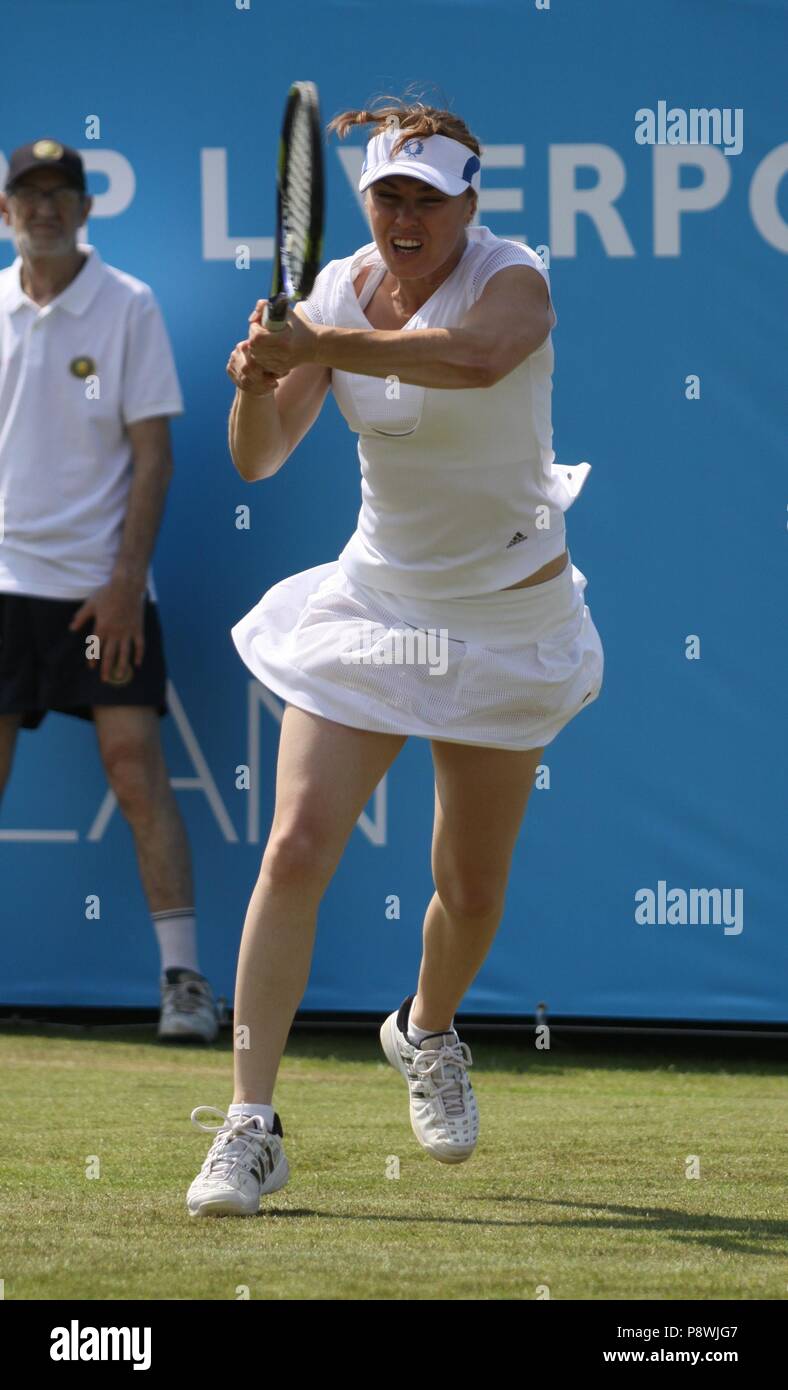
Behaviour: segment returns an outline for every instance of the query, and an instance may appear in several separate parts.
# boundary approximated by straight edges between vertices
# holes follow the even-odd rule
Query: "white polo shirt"
[[[147,284],[103,262],[95,246],[81,242],[77,248],[88,256],[75,278],[52,302],[40,308],[20,287],[21,256],[0,273],[0,592],[79,600],[110,579],[120,544],[132,474],[133,453],[126,427],[142,419],[183,413],[183,401],[168,333],[154,294]],[[146,576],[150,598],[156,598],[151,569]]]

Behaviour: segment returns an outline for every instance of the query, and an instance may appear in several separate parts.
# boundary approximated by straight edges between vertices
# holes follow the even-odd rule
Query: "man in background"
[[[219,1028],[211,987],[198,968],[191,860],[187,837],[163,757],[158,718],[167,712],[165,659],[150,561],[172,472],[168,417],[184,410],[167,330],[150,286],[102,261],[95,247],[76,239],[92,208],[79,153],[47,137],[12,152],[0,212],[12,231],[19,255],[12,266],[0,272],[0,774],[0,796],[8,778],[19,728],[37,729],[49,709],[94,721],[105,773],[133,835],[141,881],[150,908],[161,956],[159,1038],[214,1040]]]

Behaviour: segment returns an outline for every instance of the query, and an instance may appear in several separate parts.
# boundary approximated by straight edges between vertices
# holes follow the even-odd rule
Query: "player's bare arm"
[[[497,383],[544,343],[552,326],[553,314],[544,280],[535,268],[513,265],[496,273],[457,327],[413,330],[348,329],[310,324],[307,330],[296,322],[283,331],[272,335],[259,325],[252,325],[247,358],[263,371],[282,373],[305,363],[383,378],[395,374],[403,383],[448,389],[486,388]]]
[[[312,363],[303,363],[278,374],[261,365],[251,351],[250,338],[236,346],[228,364],[227,371],[237,388],[229,418],[229,445],[234,464],[245,481],[256,481],[273,475],[287,460],[317,419],[330,385],[331,369]],[[259,301],[250,318],[250,337],[255,330],[270,339],[281,339],[289,330],[274,334],[260,327],[260,320],[265,301]],[[308,323],[299,305],[294,316],[298,325]]]

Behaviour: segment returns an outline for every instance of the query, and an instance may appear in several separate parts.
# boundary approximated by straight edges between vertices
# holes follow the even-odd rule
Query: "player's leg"
[[[511,859],[544,748],[519,752],[432,741],[435,776],[435,813],[431,863],[436,890],[427,910],[423,931],[423,954],[411,1021],[417,1028],[435,1031],[449,1028],[455,1012],[486,957],[502,917]]]
[[[235,1028],[241,1025],[249,1032],[236,1037],[235,1058],[236,1082],[234,1100],[270,1104],[279,1063],[295,1013],[306,989],[311,964],[318,906],[362,810],[406,741],[405,737],[353,729],[287,704],[282,721],[276,776],[275,806],[271,829],[245,920],[239,956],[234,1007]]]
[[[21,721],[21,714],[1,714],[0,719],[0,802],[10,774],[17,736]]]
[[[457,1163],[470,1159],[478,1139],[479,1121],[476,1099],[467,1072],[473,1061],[470,1050],[453,1027],[453,1015],[485,958],[501,920],[512,854],[543,749],[519,753],[432,741],[435,770],[435,815],[432,852],[432,867],[436,891],[428,907],[423,930],[423,953],[416,996],[408,996],[381,1027],[381,1043],[389,1063],[404,1076],[409,1089],[411,1125],[420,1145],[440,1162]]]
[[[289,1179],[283,1128],[271,1104],[275,1080],[292,1021],[308,982],[319,904],[361,811],[407,739],[349,728],[287,704],[283,717],[277,765],[274,816],[259,875],[247,912],[239,956],[234,1005],[235,1051],[235,1093],[233,1107],[221,1126],[206,1125],[197,1118],[200,1106],[191,1115],[196,1126],[215,1131],[215,1138],[200,1171],[187,1192],[187,1207],[192,1216],[255,1214],[262,1197],[280,1189]]]

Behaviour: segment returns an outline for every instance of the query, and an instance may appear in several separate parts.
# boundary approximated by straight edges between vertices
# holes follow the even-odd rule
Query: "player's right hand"
[[[280,378],[275,374],[267,371],[253,360],[249,353],[250,344],[248,339],[237,344],[229,359],[226,370],[238,389],[252,395],[262,396],[273,393]]]

